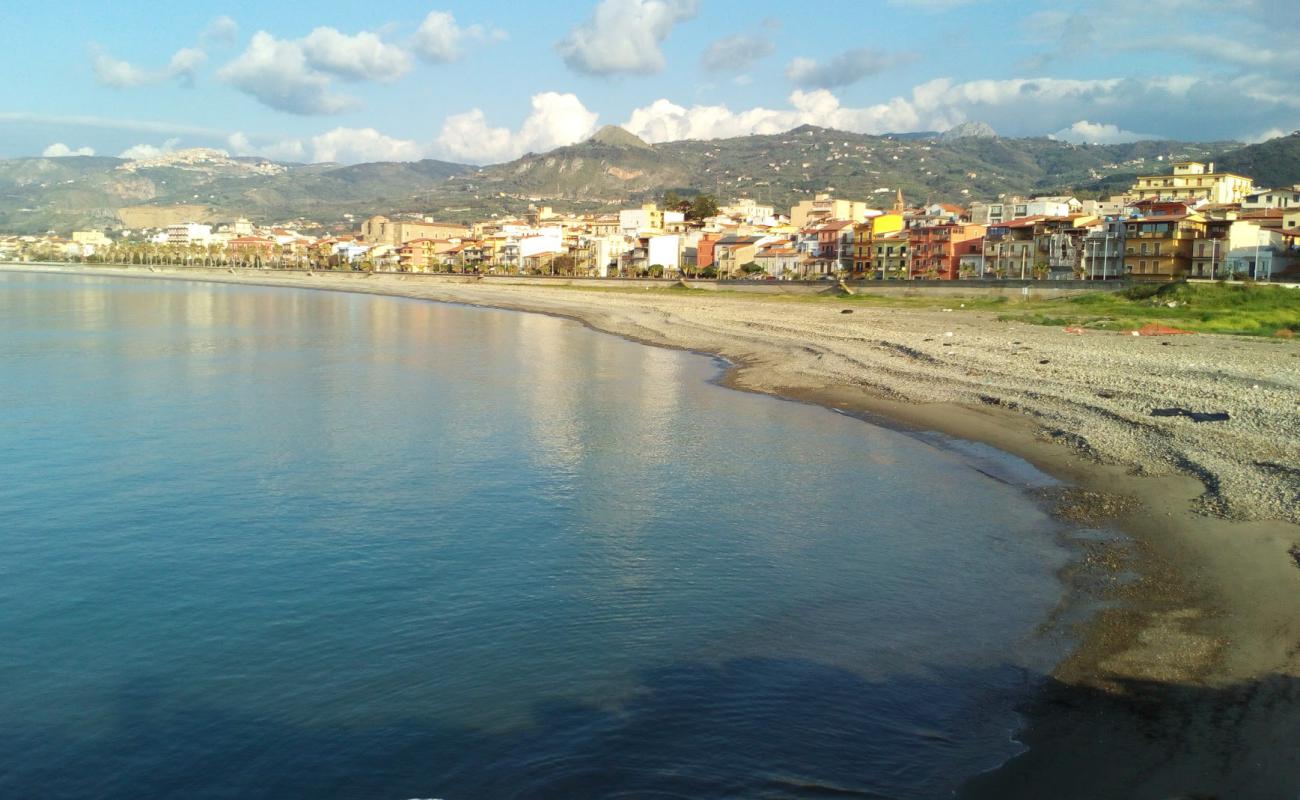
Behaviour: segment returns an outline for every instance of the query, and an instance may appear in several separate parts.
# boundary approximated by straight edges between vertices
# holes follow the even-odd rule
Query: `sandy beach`
[[[1100,610],[1074,634],[1079,645],[1045,682],[1045,689],[1027,713],[1026,753],[966,786],[964,797],[1294,798],[1300,779],[1290,739],[1300,727],[1300,571],[1290,550],[1300,540],[1300,342],[1211,335],[1152,337],[1001,322],[991,313],[965,311],[954,297],[951,310],[920,310],[718,293],[601,290],[389,275],[232,272],[214,269],[72,268],[6,265],[0,268],[299,287],[391,295],[561,315],[607,332],[651,344],[716,354],[735,364],[724,379],[732,387],[824,405],[899,427],[939,431],[1013,452],[1075,487],[1046,498],[1065,519],[1119,527],[1131,541],[1089,545],[1064,580],[1095,598]],[[1169,410],[1228,416],[1201,421]]]

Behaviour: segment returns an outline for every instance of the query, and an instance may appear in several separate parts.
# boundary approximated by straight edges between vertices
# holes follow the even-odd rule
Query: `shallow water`
[[[1014,708],[1061,647],[1034,632],[1062,597],[1055,571],[1067,561],[1054,525],[1018,486],[1043,477],[994,452],[962,450],[811,407],[720,388],[717,360],[634,344],[549,317],[372,296],[196,283],[0,272],[0,686],[0,796],[248,798],[747,797],[935,797],[1013,754]]]

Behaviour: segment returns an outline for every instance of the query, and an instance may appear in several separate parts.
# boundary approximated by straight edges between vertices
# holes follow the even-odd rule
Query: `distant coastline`
[[[1042,701],[1027,710],[1029,752],[966,787],[971,797],[1147,796],[1211,793],[1247,797],[1300,778],[1276,732],[1300,726],[1295,679],[1300,678],[1299,570],[1288,550],[1300,537],[1300,409],[1300,344],[1202,335],[1165,342],[1097,332],[1080,337],[1049,327],[997,322],[989,314],[869,307],[842,308],[835,302],[781,302],[763,298],[487,284],[464,278],[410,280],[400,275],[276,273],[246,270],[0,265],[2,270],[190,280],[380,294],[553,314],[648,344],[715,353],[733,363],[726,385],[833,407],[911,428],[939,431],[1011,451],[1078,488],[1055,500],[1059,514],[1116,525],[1134,537],[1131,549],[1097,548],[1088,555],[1117,576],[1110,585],[1075,587],[1105,596],[1109,606],[1079,632],[1080,646],[1057,670]],[[1151,416],[1152,406],[1233,412],[1224,424]],[[1098,763],[1116,768],[1112,778],[1096,774]],[[1236,755],[1217,752],[1235,738]],[[1268,775],[1257,775],[1259,762],[1272,764]]]

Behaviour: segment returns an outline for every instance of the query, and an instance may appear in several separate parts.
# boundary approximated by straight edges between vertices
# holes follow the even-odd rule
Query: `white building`
[[[763,205],[753,200],[744,198],[734,200],[729,204],[720,208],[719,212],[735,220],[752,225],[771,226],[776,224],[775,209],[772,205]]]
[[[1032,216],[1063,217],[1082,212],[1082,203],[1073,197],[1056,196],[1031,198],[1026,204],[1026,213],[1019,216]]]
[[[1246,210],[1269,209],[1283,209],[1300,208],[1300,184],[1296,184],[1287,189],[1260,190],[1247,195],[1242,202],[1242,208]]]
[[[183,245],[196,244],[206,245],[212,237],[212,230],[210,225],[189,222],[171,225],[166,228],[166,243]]]
[[[682,237],[675,234],[669,235],[651,236],[648,240],[647,262],[649,266],[659,265],[663,267],[665,274],[672,272],[681,272]]]

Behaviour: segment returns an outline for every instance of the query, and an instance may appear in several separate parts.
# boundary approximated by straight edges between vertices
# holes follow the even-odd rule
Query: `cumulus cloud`
[[[344,162],[349,163],[379,161],[405,161],[418,160],[425,157],[425,148],[417,142],[390,137],[372,128],[340,128],[312,137],[313,159],[317,162]]]
[[[257,156],[273,160],[297,162],[306,160],[306,147],[300,139],[287,139],[255,142],[243,132],[234,132],[227,137],[227,144],[230,152],[237,156]]]
[[[75,156],[92,156],[96,153],[92,147],[83,147],[74,149],[61,142],[56,142],[45,148],[42,152],[42,156],[48,158]]]
[[[179,138],[173,138],[165,141],[161,146],[144,143],[135,145],[119,153],[119,158],[131,160],[140,160],[152,158],[174,151],[179,143]]]
[[[600,0],[591,18],[575,27],[556,47],[567,66],[579,72],[594,75],[607,75],[619,73],[654,73],[663,69],[665,62],[660,46],[678,23],[693,17],[697,9],[696,0]]]
[[[795,58],[787,67],[786,75],[791,82],[801,87],[828,89],[850,85],[868,76],[880,73],[888,68],[911,58],[911,56],[886,53],[867,48],[858,48],[836,55],[823,64],[808,58]]]
[[[417,54],[430,61],[437,63],[445,63],[455,61],[462,57],[467,46],[477,43],[507,39],[505,32],[498,29],[488,29],[481,25],[476,24],[461,28],[451,13],[440,11],[432,11],[425,18],[412,39],[411,45]]]
[[[1282,87],[1251,81],[1204,80],[1177,75],[1141,80],[1123,78],[1084,80],[1022,78],[957,82],[944,77],[915,86],[909,94],[866,107],[845,107],[829,90],[797,91],[790,95],[788,108],[759,107],[735,111],[723,105],[683,107],[664,98],[634,110],[623,127],[651,142],[689,138],[704,139],[780,132],[805,124],[871,134],[924,130],[944,130],[973,119],[985,121],[1007,136],[1042,135],[1044,131],[1067,130],[1082,118],[1109,118],[1120,136],[1132,131],[1195,130],[1199,136],[1231,138],[1233,129],[1260,130],[1278,124],[1281,113],[1292,119],[1294,99]]]
[[[234,44],[238,30],[238,25],[229,15],[221,15],[212,20],[200,35],[200,42],[205,45],[212,45],[229,46]]]
[[[383,81],[392,81],[406,73],[411,67],[410,56],[398,46],[384,42],[378,35],[364,31],[350,36],[330,27],[318,27],[301,41],[301,50],[308,63],[317,69],[347,78]]]
[[[772,54],[776,48],[771,40],[762,36],[750,34],[738,34],[717,39],[701,54],[700,63],[704,69],[716,72],[742,72],[758,61]]]
[[[219,78],[269,107],[291,113],[305,115],[337,113],[356,106],[355,99],[334,93],[329,76],[313,68],[299,42],[279,40],[265,31],[258,31],[242,54],[217,72]]]
[[[587,109],[575,95],[546,92],[534,96],[531,101],[532,111],[517,132],[503,127],[491,127],[482,111],[478,109],[449,117],[444,124],[436,143],[436,149],[440,156],[453,160],[475,163],[486,163],[510,160],[530,151],[539,152],[580,141],[590,136],[594,130],[598,114]]]
[[[1155,135],[1136,133],[1131,131],[1123,130],[1114,124],[1094,123],[1087,120],[1080,120],[1068,127],[1051,134],[1051,138],[1078,144],[1116,144],[1136,141],[1158,139]]]
[[[192,85],[196,72],[206,59],[206,52],[197,48],[181,48],[174,53],[166,66],[160,69],[148,70],[112,56],[101,48],[91,45],[91,67],[96,80],[100,85],[116,88],[132,88],[160,83],[176,78],[184,85]]]

